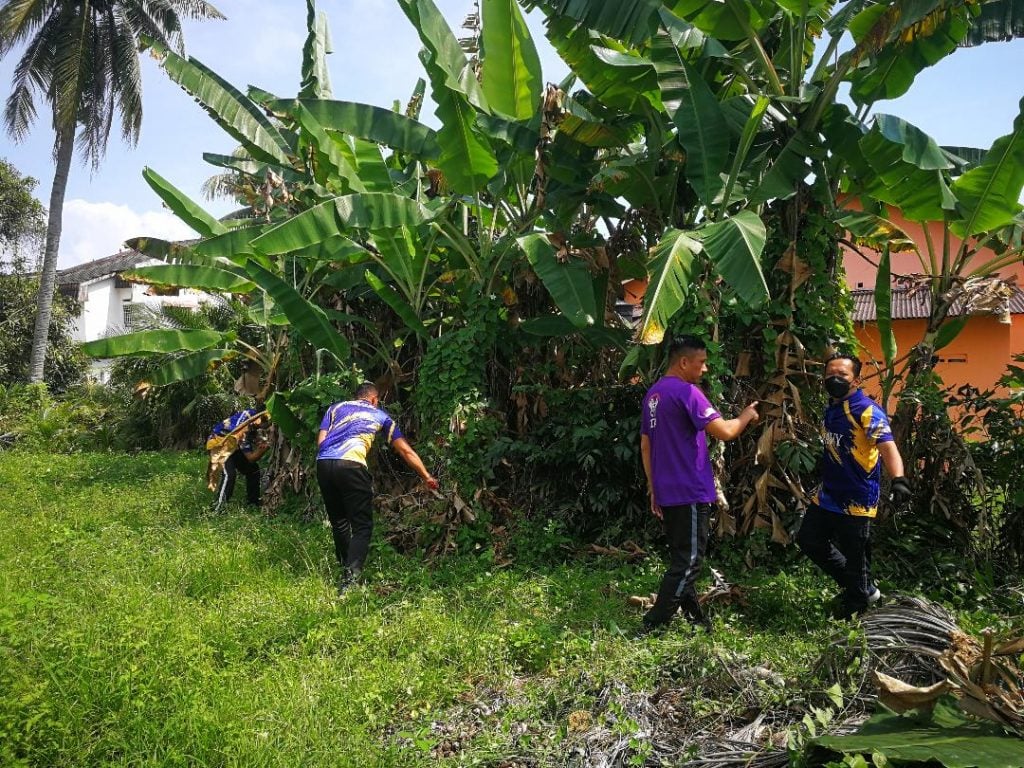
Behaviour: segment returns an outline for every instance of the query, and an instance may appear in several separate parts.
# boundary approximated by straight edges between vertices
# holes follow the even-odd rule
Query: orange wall
[[[869,248],[861,247],[861,251],[871,260],[871,262],[844,246],[844,265],[850,289],[869,289],[874,287],[879,254]],[[915,242],[922,253],[922,257],[928,265],[927,242],[922,224],[903,219],[898,210],[890,208],[888,214],[891,221],[902,229]],[[924,270],[917,255],[913,251],[901,253],[892,253],[890,259],[891,271],[893,275],[921,274]],[[1024,265],[1019,263],[998,272],[1005,279],[1015,276],[1020,287],[1024,288]],[[943,234],[942,222],[929,222],[928,229],[936,248],[941,250]],[[995,253],[988,249],[983,249],[971,262],[983,263],[995,257]],[[962,241],[954,237],[951,240],[951,252],[955,254]]]
[[[965,327],[951,343],[937,353],[940,359],[935,369],[946,385],[956,388],[967,384],[982,390],[994,388],[997,381],[1003,374],[1013,354],[1024,352],[1024,315],[1012,315],[1012,325],[1001,324],[995,316],[976,316],[971,318]],[[863,347],[862,358],[865,364],[862,375],[869,378],[864,388],[871,394],[878,394],[878,377],[873,375],[882,365],[882,355],[877,325],[873,323],[857,323],[855,329],[858,340]],[[926,323],[925,319],[893,320],[893,330],[897,344],[898,356],[902,356],[923,338]],[[895,404],[891,402],[887,407],[891,410]]]

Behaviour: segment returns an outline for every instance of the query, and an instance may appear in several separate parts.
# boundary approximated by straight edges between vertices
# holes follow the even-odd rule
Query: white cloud
[[[135,211],[128,206],[107,202],[92,202],[81,199],[70,199],[65,202],[63,213],[63,226],[58,263],[59,268],[66,268],[85,262],[112,255],[122,250],[124,241],[139,236],[148,236],[166,239],[182,239],[196,237],[195,233],[168,210]]]

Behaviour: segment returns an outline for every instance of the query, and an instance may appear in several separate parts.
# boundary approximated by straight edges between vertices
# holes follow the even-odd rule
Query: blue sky
[[[66,266],[117,252],[125,238],[143,234],[168,237],[186,237],[190,232],[167,211],[141,178],[142,167],[150,166],[198,200],[201,183],[217,170],[203,163],[202,151],[231,152],[235,143],[147,57],[143,57],[144,117],[141,140],[134,149],[123,144],[114,131],[103,166],[95,173],[76,163],[68,186],[60,264]],[[921,74],[910,93],[900,99],[878,104],[875,111],[897,114],[924,129],[944,145],[986,146],[1010,128],[1024,90],[1024,39],[960,51]],[[229,19],[187,24],[186,51],[242,89],[250,83],[282,96],[294,95],[298,87],[302,45],[305,35],[305,3],[301,0],[213,0]],[[404,104],[422,71],[417,56],[419,41],[395,0],[320,0],[319,7],[329,15],[334,52],[329,60],[335,97],[389,107],[396,98]],[[0,154],[40,181],[36,196],[46,202],[52,175],[52,133],[44,113],[29,141],[16,145],[0,134]],[[568,71],[544,39],[540,19],[535,15],[529,19],[540,53],[546,80],[558,82]],[[471,0],[434,0],[456,31],[472,5]],[[0,62],[0,89],[7,96],[13,60]],[[209,209],[221,214],[232,207],[228,201],[209,203]],[[434,123],[428,106],[422,119]]]

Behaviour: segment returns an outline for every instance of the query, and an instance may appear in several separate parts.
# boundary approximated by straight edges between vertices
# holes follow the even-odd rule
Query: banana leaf
[[[349,135],[338,135],[339,144],[343,151],[348,153],[348,157],[358,170],[360,179],[367,192],[395,193],[395,185],[391,175],[391,171],[381,152],[381,147],[377,143]]]
[[[1004,42],[1024,37],[1024,2],[1020,0],[986,0],[980,4],[979,14],[971,19],[971,25],[968,35],[959,43],[963,47],[969,47],[991,42]]]
[[[486,98],[473,70],[455,35],[432,0],[398,0],[399,5],[414,27],[424,47],[425,57],[433,63],[429,69],[434,69],[439,82],[434,87],[439,90],[450,90],[465,97],[472,106],[484,112],[489,112]]]
[[[747,39],[747,29],[758,30],[764,26],[775,11],[775,3],[764,0],[742,0],[742,2],[733,2],[718,0],[677,0],[672,7],[673,13],[687,20],[700,30],[714,38],[725,41],[737,41]]]
[[[323,349],[333,354],[339,362],[343,362],[349,357],[350,349],[348,341],[331,325],[322,309],[301,296],[295,288],[276,275],[250,259],[248,266],[248,271],[254,281],[273,298],[275,303],[284,313],[290,322],[294,332],[317,349]]]
[[[274,393],[266,400],[266,408],[270,415],[272,421],[285,435],[290,441],[302,436],[309,436],[310,430],[291,409],[280,393]]]
[[[228,228],[151,168],[147,167],[143,169],[143,178],[171,210],[174,214],[195,231],[204,237],[212,237],[227,232]]]
[[[243,294],[251,292],[255,287],[254,283],[232,272],[214,267],[193,265],[170,264],[135,268],[121,274],[125,279],[155,285],[185,287],[205,291]]]
[[[189,245],[151,237],[138,237],[126,241],[125,245],[129,248],[137,251],[142,254],[168,263],[179,264],[189,264],[195,262],[196,256]]]
[[[897,355],[897,347],[892,325],[892,298],[890,256],[890,250],[887,246],[882,249],[874,292],[876,307],[876,315],[884,361],[890,368]]]
[[[930,24],[918,18],[916,29],[923,31],[912,32],[906,19],[894,25],[888,11],[890,6],[886,3],[868,7],[850,22],[850,30],[859,46],[870,46],[877,28],[884,24],[883,31],[889,33],[889,41],[870,57],[866,65],[853,70],[849,78],[852,83],[850,95],[858,105],[870,104],[880,100],[897,98],[907,92],[919,73],[952,53],[970,29],[969,12],[965,7],[949,8],[938,0],[932,0],[927,4],[938,7],[930,12],[938,24]]]
[[[269,230],[264,234],[252,241],[252,247],[264,254],[273,255],[295,252],[323,242],[350,229],[367,229],[396,228],[404,226],[416,227],[432,219],[435,214],[412,199],[389,193],[362,193],[335,198],[313,207]]]
[[[752,211],[744,210],[730,217],[709,225],[692,234],[701,240],[703,249],[721,277],[734,289],[739,297],[751,306],[761,306],[771,297],[761,268],[760,259],[766,240],[766,228],[759,216]]]
[[[890,115],[878,114],[870,131],[860,139],[858,146],[873,171],[868,177],[859,179],[859,190],[876,199],[899,208],[905,217],[913,221],[944,220],[947,212],[956,209],[956,199],[943,175],[954,165],[933,139],[916,127],[899,118]]]
[[[635,335],[641,344],[658,344],[663,340],[669,321],[682,306],[689,287],[694,255],[702,249],[702,244],[688,233],[677,229],[669,229],[653,250],[649,268],[650,279],[644,298],[644,313]]]
[[[314,175],[316,181],[335,194],[343,194],[368,191],[359,173],[351,146],[347,143],[344,137],[336,137],[328,133],[323,126],[309,111],[302,101],[290,102],[290,113],[302,128],[300,143],[310,140],[312,150],[315,152]]]
[[[498,172],[498,161],[486,135],[476,120],[477,113],[466,96],[445,84],[441,71],[434,60],[429,49],[423,49],[420,57],[430,77],[431,94],[437,106],[435,114],[442,123],[437,135],[440,154],[436,161],[445,178],[447,184],[453,189],[464,194],[472,194],[483,188]]]
[[[559,261],[554,247],[544,234],[531,234],[517,239],[532,267],[547,289],[560,311],[578,328],[593,326],[601,320],[595,298],[591,274],[580,259],[571,257],[565,262]]]
[[[726,184],[722,173],[729,165],[731,134],[728,123],[714,94],[699,73],[684,57],[667,32],[660,32],[654,39],[650,55],[657,71],[662,103],[669,116],[677,128],[679,141],[686,151],[685,174],[698,197],[705,205],[711,205]]]
[[[515,0],[483,0],[481,5],[482,17],[481,54],[481,85],[489,105],[493,110],[516,119],[528,119],[539,109],[543,83],[540,59],[525,20]]]
[[[621,109],[633,115],[646,115],[652,107],[660,112],[662,108],[657,74],[650,62],[637,57],[617,59],[606,60],[595,53],[594,46],[605,48],[609,41],[576,24],[570,17],[550,17],[547,23],[546,37],[563,60],[586,86],[588,91],[603,104]]]
[[[205,239],[195,244],[192,249],[197,256],[205,258],[210,262],[214,262],[218,260],[244,267],[248,258],[256,258],[265,268],[272,268],[271,263],[263,256],[255,252],[252,242],[268,229],[266,225],[248,227],[242,227],[218,236]]]
[[[247,97],[212,71],[193,58],[184,59],[158,42],[144,37],[143,48],[150,47],[156,53],[169,77],[197,100],[214,120],[228,133],[246,148],[255,159],[285,167],[289,166],[290,148],[281,133],[263,112]]]
[[[140,331],[135,333],[108,337],[84,343],[81,348],[84,353],[94,358],[108,358],[133,355],[150,354],[163,354],[175,352],[204,350],[233,339],[235,334],[206,330],[191,330],[161,329]]]
[[[341,132],[405,152],[423,160],[432,160],[439,155],[436,132],[416,120],[383,108],[354,102],[320,99],[300,99],[296,100],[281,100],[268,105],[273,111],[290,111],[298,104],[305,108],[315,121],[325,128]]]
[[[326,56],[333,52],[326,15],[322,12],[317,14],[315,0],[307,0],[307,37],[303,48],[302,77],[300,88],[300,97],[319,99],[329,99],[332,95],[329,72],[326,61]]]
[[[916,243],[906,232],[890,220],[872,213],[858,211],[850,212],[836,220],[836,224],[847,231],[854,243],[866,246],[880,252],[887,246],[892,253],[918,251]]]
[[[545,4],[550,10],[548,18],[565,17],[580,22],[582,26],[634,45],[644,42],[653,35],[657,26],[658,11],[663,4],[658,0],[550,0]],[[529,2],[528,6],[537,6],[538,2]]]
[[[1011,223],[1023,208],[1019,202],[1024,186],[1024,99],[1021,99],[1019,115],[1014,120],[1012,131],[996,140],[979,165],[969,170],[953,182],[952,189],[958,201],[959,221],[952,222],[951,228],[961,237],[968,236],[1001,228]]]
[[[814,741],[818,744],[841,753],[859,753],[882,756],[891,762],[922,764],[938,763],[947,768],[1004,768],[1021,764],[1023,747],[1020,737],[1009,735],[994,725],[973,722],[953,727],[946,727],[884,712],[876,714],[854,734],[821,736]]]
[[[427,338],[428,332],[420,319],[416,314],[412,306],[404,299],[390,286],[385,283],[370,270],[366,270],[364,277],[366,281],[378,296],[401,318],[408,328],[422,338]]]
[[[179,356],[159,367],[146,382],[153,386],[162,386],[199,377],[213,369],[217,363],[239,355],[238,351],[231,349],[208,349],[189,353]]]

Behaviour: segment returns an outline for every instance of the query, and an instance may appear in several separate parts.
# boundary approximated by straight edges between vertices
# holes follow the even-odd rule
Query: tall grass
[[[721,677],[723,659],[770,667],[802,688],[815,689],[807,671],[834,629],[823,616],[820,579],[803,565],[791,573],[764,575],[748,594],[749,606],[719,610],[713,640],[680,625],[665,636],[637,641],[627,636],[638,620],[624,596],[653,589],[661,563],[654,557],[639,567],[595,559],[526,568],[496,568],[484,558],[454,557],[432,565],[397,554],[375,539],[369,581],[337,601],[332,588],[333,557],[328,529],[287,515],[271,519],[233,505],[220,515],[211,514],[199,456],[166,454],[62,456],[0,453],[0,766],[343,766],[495,763],[503,755],[527,753],[558,761],[568,712],[596,708],[595,692],[612,679],[632,688],[653,688],[667,679],[693,682],[694,702],[710,711],[731,706],[707,681]],[[497,702],[454,749],[438,751],[437,723],[476,699]],[[763,704],[793,694],[765,686]]]

